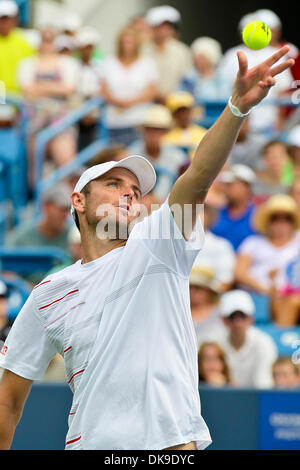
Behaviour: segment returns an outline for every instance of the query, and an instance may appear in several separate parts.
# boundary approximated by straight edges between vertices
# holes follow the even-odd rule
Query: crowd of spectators
[[[18,6],[11,0],[1,0],[0,5],[0,80],[5,84],[7,95],[17,96],[23,100],[28,127],[27,150],[29,196],[34,190],[34,153],[37,132],[50,125],[56,124],[88,99],[97,96],[105,101],[105,113],[97,109],[49,142],[43,174],[48,174],[74,160],[79,151],[98,138],[98,121],[103,118],[108,132],[108,142],[105,149],[88,162],[88,166],[110,160],[119,160],[130,154],[139,154],[147,158],[157,169],[157,185],[144,201],[147,207],[164,202],[174,182],[189,166],[198,145],[208,128],[203,118],[206,111],[205,102],[225,103],[230,97],[237,69],[236,50],[241,49],[246,52],[250,67],[264,60],[285,42],[281,37],[282,21],[271,10],[260,10],[243,17],[238,26],[239,33],[245,24],[254,19],[265,21],[273,31],[270,46],[256,52],[241,44],[225,52],[215,38],[200,35],[188,46],[180,37],[181,13],[171,6],[155,7],[133,18],[123,27],[115,41],[115,53],[106,57],[101,48],[101,31],[86,25],[82,26],[74,14],[62,19],[58,26],[50,24],[33,34],[18,26]],[[209,191],[204,209],[205,244],[195,261],[190,280],[191,309],[199,351],[199,383],[216,386],[296,388],[300,386],[300,371],[290,358],[279,357],[275,341],[256,325],[256,306],[252,295],[260,296],[267,300],[269,323],[290,328],[300,324],[300,118],[293,106],[281,105],[271,100],[291,97],[295,84],[300,79],[299,50],[291,43],[289,53],[295,60],[295,67],[280,75],[268,98],[254,109],[245,120],[229,159]],[[8,244],[12,246],[57,246],[69,253],[70,263],[80,258],[80,240],[69,218],[70,195],[82,168],[78,168],[70,177],[43,194],[41,219],[36,225],[29,221],[7,235]],[[1,105],[0,128],[14,127],[20,118],[14,105]],[[0,320],[1,340],[8,325],[5,283],[0,283]],[[61,376],[61,358],[57,357],[58,375],[54,374],[56,361],[52,362],[48,372],[49,379]],[[25,277],[31,287],[47,273]]]

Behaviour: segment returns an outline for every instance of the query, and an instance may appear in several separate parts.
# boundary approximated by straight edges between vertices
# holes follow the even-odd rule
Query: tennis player
[[[50,361],[57,352],[64,356],[67,381],[74,395],[69,415],[69,426],[65,448],[118,450],[205,449],[211,442],[210,433],[201,415],[197,370],[197,350],[189,302],[189,275],[195,258],[203,243],[203,229],[194,230],[198,205],[204,202],[208,189],[223,166],[234,144],[244,118],[266,95],[275,82],[274,76],[293,66],[293,60],[283,60],[289,47],[283,47],[264,62],[248,70],[247,56],[241,51],[237,53],[239,68],[233,94],[221,116],[201,141],[190,167],[175,183],[167,199],[158,210],[136,223],[137,213],[134,209],[155,184],[155,172],[147,160],[139,156],[132,156],[118,162],[110,162],[92,167],[82,174],[72,194],[72,211],[81,233],[83,258],[71,266],[49,276],[35,288],[18,316],[2,349],[0,365],[4,368],[0,389],[0,449],[9,449],[33,381],[41,379]],[[106,231],[113,219],[118,231],[105,238],[101,226],[105,220]],[[193,209],[189,224],[183,224],[186,206]],[[162,234],[164,226],[170,226],[168,237]],[[124,237],[118,235],[125,227],[129,228]]]

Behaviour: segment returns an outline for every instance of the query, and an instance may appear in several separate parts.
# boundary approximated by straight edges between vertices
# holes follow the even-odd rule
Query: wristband
[[[232,104],[231,100],[232,96],[231,95],[228,101],[228,104],[231,111],[234,116],[239,117],[245,117],[249,115],[251,110],[250,110],[246,113],[241,113],[241,110],[240,112],[239,108]]]

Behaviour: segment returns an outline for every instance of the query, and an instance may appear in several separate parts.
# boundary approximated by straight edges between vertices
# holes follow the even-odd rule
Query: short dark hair
[[[80,192],[84,194],[86,197],[90,192],[90,182],[84,186]],[[79,218],[77,213],[75,209],[74,212],[74,218],[75,224],[79,231],[80,231],[80,227]]]

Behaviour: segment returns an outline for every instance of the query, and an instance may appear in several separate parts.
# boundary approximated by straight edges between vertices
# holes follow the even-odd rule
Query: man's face
[[[151,148],[152,148],[160,146],[162,138],[163,138],[167,131],[165,129],[148,127],[144,127],[143,131],[145,143]]]
[[[52,202],[44,202],[44,210],[45,220],[48,226],[53,230],[59,233],[65,230],[66,226],[67,219],[70,213],[70,207],[65,207],[63,208]]]
[[[142,197],[139,182],[136,176],[130,171],[124,168],[114,168],[95,180],[91,181],[89,187],[90,191],[86,196],[84,201],[85,207],[84,215],[89,226],[94,228],[100,230],[102,226],[99,222],[104,224],[111,223],[112,234],[112,238],[118,238],[118,234],[122,233],[119,228],[124,227],[127,234],[127,229],[130,223],[134,221],[139,215],[139,205]]]
[[[0,35],[3,36],[7,36],[12,30],[16,25],[16,18],[12,17],[4,16],[5,17],[0,17]]]
[[[242,312],[233,312],[230,316],[224,319],[226,326],[228,327],[232,334],[240,336],[244,336],[248,328],[251,326],[252,322],[252,318]]]
[[[247,183],[243,181],[236,179],[236,180],[230,183],[225,183],[224,186],[224,190],[229,202],[234,201],[245,200],[249,199],[250,201],[251,193],[251,186]]]

